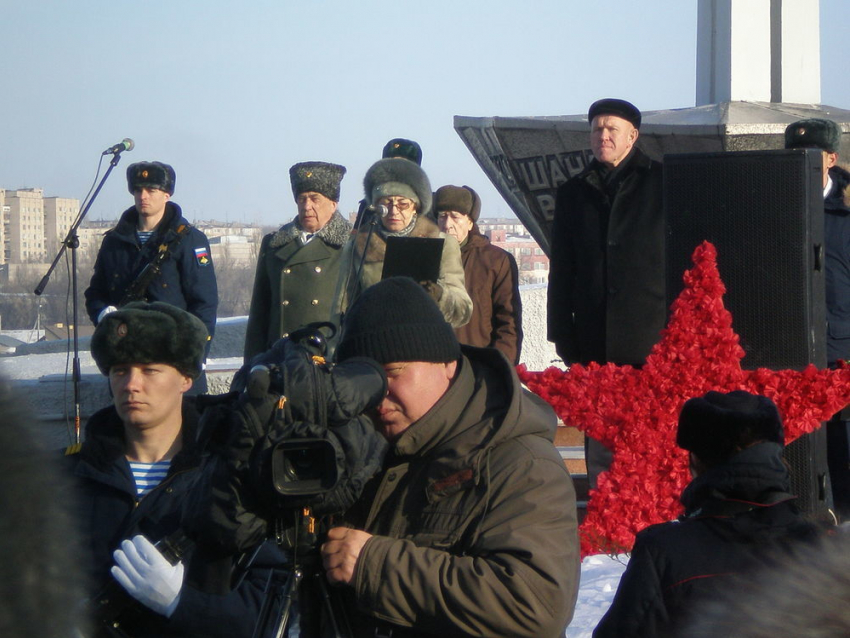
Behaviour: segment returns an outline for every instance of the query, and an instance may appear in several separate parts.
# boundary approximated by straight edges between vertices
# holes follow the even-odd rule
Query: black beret
[[[346,172],[346,168],[340,165],[316,161],[311,161],[294,164],[290,169],[290,177],[293,194],[296,199],[303,192],[318,192],[334,202],[338,202],[340,198],[340,184]]]
[[[614,115],[622,118],[630,122],[636,129],[640,129],[642,117],[639,109],[629,102],[621,99],[611,98],[599,99],[591,105],[588,112],[588,122],[591,123],[596,116],[603,115]]]
[[[153,363],[171,365],[185,375],[195,379],[201,375],[208,336],[207,329],[201,320],[184,310],[163,302],[133,302],[105,316],[97,326],[90,343],[91,354],[102,374],[107,375],[113,365]]]
[[[749,442],[768,441],[784,445],[784,435],[782,422],[776,406],[769,398],[739,390],[727,393],[711,391],[702,397],[692,398],[685,403],[680,414],[676,441],[678,446],[693,453],[702,460],[711,463],[716,463],[724,460],[733,454],[739,441],[744,440]]]
[[[385,144],[382,154],[382,158],[403,158],[411,161],[421,166],[422,156],[422,151],[420,145],[415,141],[402,138],[394,138]]]
[[[481,205],[480,200],[476,192],[471,188],[467,186],[460,187],[452,185],[447,185],[439,188],[434,195],[434,208],[435,214],[445,211],[450,211],[463,213],[471,218],[473,222],[477,222],[480,214]]]
[[[797,121],[791,124],[785,129],[785,149],[802,148],[819,148],[830,153],[839,153],[841,130],[838,124],[831,120],[818,118],[812,118]]]
[[[128,189],[130,193],[134,193],[136,189],[143,188],[162,190],[170,195],[174,194],[176,179],[176,175],[174,170],[170,165],[155,161],[153,162],[140,162],[132,164],[127,168]]]

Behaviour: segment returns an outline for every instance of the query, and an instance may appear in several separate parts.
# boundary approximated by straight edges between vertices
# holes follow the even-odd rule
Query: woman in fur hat
[[[337,296],[337,308],[343,313],[362,291],[381,280],[388,237],[438,237],[444,239],[438,280],[420,282],[437,303],[447,322],[458,328],[469,321],[473,305],[464,285],[464,272],[457,240],[441,232],[433,219],[428,216],[432,203],[432,191],[427,175],[416,163],[405,159],[392,158],[379,160],[368,170],[364,179],[365,198],[368,206],[385,206],[388,212],[377,221],[366,218],[344,249]]]

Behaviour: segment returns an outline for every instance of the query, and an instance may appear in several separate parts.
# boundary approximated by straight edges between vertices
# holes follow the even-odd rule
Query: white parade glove
[[[122,541],[121,548],[114,551],[113,555],[116,564],[111,568],[112,575],[131,596],[147,607],[164,616],[170,617],[178,604],[184,576],[184,567],[181,561],[172,566],[144,536],[138,535],[129,540]]]
[[[100,312],[97,317],[97,323],[99,324],[103,319],[107,315],[117,310],[117,307],[111,305],[104,308]]]

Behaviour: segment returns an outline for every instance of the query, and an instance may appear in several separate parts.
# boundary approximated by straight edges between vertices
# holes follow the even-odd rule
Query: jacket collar
[[[341,247],[349,237],[351,226],[337,210],[333,214],[327,224],[315,233],[315,237],[319,238],[330,246]],[[285,225],[273,234],[269,244],[271,248],[278,248],[300,238],[302,231],[297,216],[293,221]]]
[[[86,436],[80,452],[80,459],[103,472],[125,454],[125,441],[123,424],[114,406],[110,406],[93,414],[86,425]],[[201,459],[201,449],[197,440],[199,416],[194,397],[184,397],[182,407],[183,424],[182,429],[183,440],[181,449],[172,460],[169,473],[180,471],[197,466]]]
[[[136,232],[138,224],[138,212],[134,205],[123,212],[119,220],[114,229],[115,233],[125,238],[131,238],[135,243]],[[175,229],[182,223],[189,223],[183,218],[181,208],[175,203],[168,201],[166,203],[165,212],[161,221],[156,227],[154,231],[157,234],[161,234],[170,229]]]

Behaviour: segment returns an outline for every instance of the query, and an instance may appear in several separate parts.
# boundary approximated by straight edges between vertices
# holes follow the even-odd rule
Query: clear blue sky
[[[0,188],[42,187],[49,196],[83,197],[92,183],[100,151],[128,136],[136,141],[136,150],[125,154],[90,212],[91,219],[112,219],[132,203],[123,174],[134,161],[158,159],[172,164],[178,173],[175,198],[190,218],[282,224],[294,215],[287,168],[303,160],[329,160],[349,167],[342,185],[341,209],[351,211],[362,196],[362,177],[389,138],[400,136],[419,140],[424,150],[423,165],[435,188],[445,183],[468,184],[481,192],[485,217],[510,213],[453,128],[453,116],[534,116],[582,113],[595,98],[625,96],[645,111],[694,105],[697,0],[613,0],[603,3],[573,0],[484,1],[326,0],[151,0],[142,3],[123,0],[0,0],[3,37],[0,41]],[[850,30],[848,0],[821,0],[822,103],[850,109],[845,40]]]

